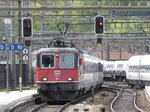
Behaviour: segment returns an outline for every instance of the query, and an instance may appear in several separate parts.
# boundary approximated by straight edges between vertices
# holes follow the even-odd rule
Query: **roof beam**
[[[26,11],[24,10],[29,11],[57,11],[68,10],[73,11],[77,10],[75,11],[80,10],[78,11],[83,10],[85,11],[90,10],[106,10],[104,11],[109,10],[117,10],[132,11],[149,11],[150,9],[150,7],[148,6],[130,6],[132,7],[124,6],[101,6],[99,7],[90,6],[86,7],[46,7],[34,8],[36,7],[32,8],[27,7],[29,8],[22,8],[10,7],[12,8],[8,7],[0,7],[0,10],[3,11],[11,11],[9,10],[14,11]]]

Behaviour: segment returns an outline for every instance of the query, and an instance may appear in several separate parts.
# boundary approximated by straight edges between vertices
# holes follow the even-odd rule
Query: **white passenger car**
[[[113,74],[115,65],[115,61],[103,61],[104,66],[103,73],[104,71],[104,76],[105,78],[109,78],[111,81],[113,78]]]
[[[137,56],[132,56],[129,60],[128,66],[127,75],[126,74],[128,84],[133,85],[131,86],[137,85],[142,86],[142,87],[146,85],[149,85],[150,83],[150,55],[141,55]]]
[[[124,60],[126,61],[117,61],[115,62],[116,64],[115,74],[116,72],[115,76],[115,79],[122,79],[120,80],[126,79],[126,74],[128,61]]]

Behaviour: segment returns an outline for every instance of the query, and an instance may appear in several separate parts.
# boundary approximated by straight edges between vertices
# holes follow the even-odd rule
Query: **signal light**
[[[99,24],[100,26],[104,24],[102,23],[101,21]]]
[[[24,17],[26,18],[22,18],[22,36],[25,37],[32,37],[33,36],[33,32],[32,27],[33,26],[32,23],[33,23],[31,18],[29,17]]]
[[[32,26],[30,25],[26,26],[29,28]]]
[[[95,34],[98,35],[103,35],[104,33],[104,17],[102,16],[96,16],[94,20],[94,26]]]

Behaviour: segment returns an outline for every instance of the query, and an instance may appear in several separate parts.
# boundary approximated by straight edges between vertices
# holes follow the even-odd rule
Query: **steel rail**
[[[22,102],[17,102],[16,104],[6,108],[5,111],[6,112],[14,112],[16,109],[21,108],[21,107],[26,105],[30,102],[34,101],[38,98],[40,97],[38,96],[34,96],[33,98],[21,101]]]
[[[115,98],[112,102],[110,106],[111,112],[116,112],[113,108],[113,106],[116,101],[119,97],[123,91],[130,93],[133,95],[133,105],[136,111],[139,112],[145,112],[137,106],[136,103],[137,94],[133,92],[126,90],[125,91],[123,87],[120,91],[121,92],[118,92],[117,96]]]
[[[113,108],[114,103],[119,97],[123,90],[122,88],[119,93],[118,91],[117,94],[117,95],[112,102],[110,106],[111,112],[115,112]]]
[[[37,112],[38,110],[46,105],[47,105],[46,101],[45,103],[43,103],[36,107],[31,110],[30,112]]]
[[[139,112],[145,112],[143,110],[138,107],[136,103],[137,97],[137,93],[135,93],[133,94],[134,100],[134,105],[135,109]]]
[[[138,107],[136,103],[137,97],[137,93],[135,91],[135,93],[130,91],[124,90],[125,91],[131,93],[132,93],[133,97],[133,105],[136,111],[139,112],[145,112],[143,110]]]
[[[91,92],[89,93],[84,95],[78,98],[73,100],[73,101],[67,103],[60,108],[57,112],[63,112],[63,110],[64,110],[72,104],[76,102],[78,102],[82,100],[87,98],[87,97],[91,96]]]

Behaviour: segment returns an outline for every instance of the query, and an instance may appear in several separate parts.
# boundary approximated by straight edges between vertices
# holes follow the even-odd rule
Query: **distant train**
[[[126,78],[126,74],[128,61],[127,60],[123,60],[121,61],[104,61],[104,68],[103,72],[104,70],[104,75],[105,79],[116,80],[125,80]]]
[[[112,80],[113,78],[113,70],[115,66],[115,61],[103,61],[104,67],[103,71],[104,75],[105,80],[106,79],[108,79]]]
[[[142,86],[140,87],[144,87],[146,85],[150,85],[150,60],[149,62],[150,58],[150,55],[140,55],[138,56],[132,56],[129,60],[128,66],[128,70],[127,75],[126,74],[128,84],[132,86],[137,85]]]
[[[37,56],[36,80],[38,86],[38,90],[40,97],[43,101],[69,101],[85,93],[94,87],[94,88],[99,87],[103,84],[103,67],[102,60],[99,58],[90,54],[87,52],[80,49],[74,48],[67,48],[57,47],[55,48],[42,48],[38,51]]]
[[[115,69],[114,67],[115,71],[114,69],[115,79],[118,80],[126,80],[126,75],[127,69],[128,61],[124,60],[126,61],[116,61],[115,64]]]

